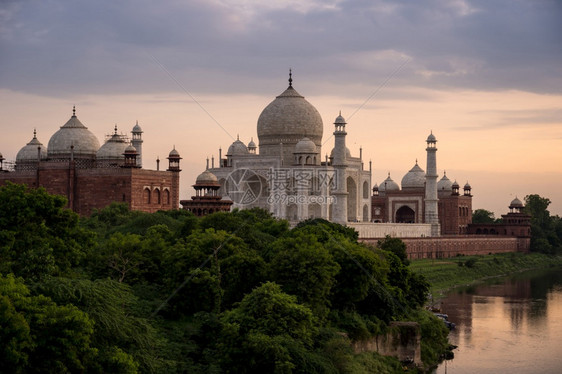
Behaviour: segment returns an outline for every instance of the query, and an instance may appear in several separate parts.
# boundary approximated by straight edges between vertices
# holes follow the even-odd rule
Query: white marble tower
[[[333,134],[335,138],[335,142],[332,165],[335,170],[335,189],[331,192],[335,200],[333,205],[331,221],[344,225],[347,224],[347,211],[348,197],[346,175],[347,162],[346,155],[346,134],[345,127],[346,123],[340,112],[334,123],[335,127],[335,130]]]
[[[425,222],[432,225],[431,230],[432,236],[439,236],[440,232],[440,228],[438,216],[438,203],[437,180],[436,151],[437,153],[436,143],[437,141],[435,136],[431,133],[426,140],[427,144],[427,165],[426,174],[425,197]]]

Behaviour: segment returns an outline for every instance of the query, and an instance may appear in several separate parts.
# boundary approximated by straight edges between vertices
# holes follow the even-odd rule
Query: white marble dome
[[[313,141],[308,138],[309,137],[304,137],[296,144],[295,148],[294,153],[305,153],[309,154],[313,153],[317,153],[317,149],[316,146]]]
[[[260,146],[260,153],[262,153],[262,149],[265,145],[265,153],[272,153],[278,149],[280,143],[287,145],[294,145],[304,137],[308,137],[320,150],[323,131],[323,122],[319,113],[313,105],[312,105],[290,85],[285,91],[278,96],[263,110],[258,119],[257,130]]]
[[[446,173],[444,173],[444,175],[438,182],[437,187],[439,192],[443,191],[450,192],[452,191],[452,185],[453,183],[448,178],[446,175]]]
[[[388,176],[379,186],[379,192],[397,191],[401,190],[398,184],[394,181],[392,179],[390,176],[390,172]]]
[[[232,143],[228,149],[227,154],[227,156],[231,156],[244,155],[249,154],[248,149],[244,143],[238,139],[236,141]]]
[[[16,162],[37,161],[38,155],[38,147],[41,147],[40,154],[41,159],[47,159],[47,150],[39,140],[37,139],[35,129],[34,131],[34,135],[30,142],[20,149],[16,156]]]
[[[110,159],[122,159],[125,157],[123,155],[129,144],[127,140],[124,136],[117,134],[117,129],[115,129],[115,133],[101,146],[97,152],[97,160]]]
[[[70,157],[71,150],[71,146],[74,146],[74,153],[75,157],[95,157],[100,147],[99,141],[95,135],[87,129],[88,128],[81,123],[73,111],[72,117],[50,138],[47,149],[49,158]]]
[[[217,178],[213,173],[208,170],[205,170],[204,172],[199,175],[196,179],[196,184],[200,185],[203,184],[214,184],[218,183],[218,179]]]
[[[521,200],[516,197],[512,200],[509,207],[512,208],[523,208],[524,206],[524,205]]]
[[[352,158],[351,153],[348,147],[346,147],[346,158]],[[334,150],[333,148],[330,154],[330,158],[333,158],[334,156]]]
[[[404,176],[401,181],[402,190],[407,189],[416,189],[425,188],[425,179],[426,175],[424,170],[420,168],[416,160],[416,163],[412,169],[407,173]]]

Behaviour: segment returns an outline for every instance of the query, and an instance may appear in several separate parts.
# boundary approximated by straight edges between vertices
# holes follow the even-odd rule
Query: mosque
[[[39,139],[34,129],[32,140],[21,148],[16,157],[15,163],[7,163],[0,153],[0,186],[8,181],[27,185],[31,187],[44,187],[49,193],[66,196],[69,208],[82,215],[89,215],[96,209],[101,209],[113,202],[126,202],[131,209],[149,212],[179,208],[179,189],[180,155],[174,148],[168,155],[169,166],[166,171],[142,169],[142,130],[138,123],[131,129],[132,138],[119,134],[116,125],[113,134],[109,135],[101,147],[98,138],[77,118],[74,107],[71,118],[52,135],[46,148]]]

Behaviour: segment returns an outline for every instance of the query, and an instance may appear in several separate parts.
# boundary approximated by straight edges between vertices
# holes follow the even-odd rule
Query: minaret
[[[435,136],[431,133],[426,140],[427,144],[426,152],[427,151],[426,183],[425,196],[425,223],[431,224],[431,236],[440,236],[440,229],[438,213],[437,179],[436,152],[437,151],[436,144],[437,141]]]
[[[346,178],[347,159],[346,158],[346,134],[345,127],[346,123],[340,112],[334,123],[335,127],[334,133],[335,141],[332,164],[335,170],[335,188],[332,193],[335,199],[332,210],[332,221],[343,225],[347,224],[348,216],[347,212],[348,204],[347,200],[348,196]]]
[[[132,132],[132,139],[131,143],[136,150],[137,152],[136,160],[137,164],[137,167],[141,168],[142,166],[142,142],[143,144],[142,135],[143,132],[137,121],[135,126],[133,127]]]

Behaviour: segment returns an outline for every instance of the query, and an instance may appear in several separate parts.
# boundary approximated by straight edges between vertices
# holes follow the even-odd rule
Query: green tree
[[[405,243],[401,239],[397,238],[393,238],[388,235],[383,239],[378,241],[377,247],[385,251],[389,251],[396,255],[405,266],[409,266],[409,261],[407,257],[407,248]]]
[[[477,209],[473,212],[472,217],[472,223],[492,223],[496,222],[496,220],[493,212],[483,209]]]
[[[0,276],[0,300],[5,308],[1,318],[0,340],[9,343],[2,351],[8,361],[0,365],[11,363],[17,365],[11,368],[12,372],[41,373],[59,373],[82,372],[94,366],[97,350],[91,346],[93,331],[93,323],[86,313],[82,312],[75,305],[57,305],[49,298],[43,295],[31,296],[28,288],[23,284],[23,280],[10,275],[6,277]],[[15,310],[25,321],[13,314]]]
[[[279,285],[269,282],[257,288],[245,297],[237,307],[225,313],[221,319],[223,326],[219,347],[219,355],[222,368],[227,373],[282,373],[305,372],[304,368],[309,368],[308,372],[318,372],[315,367],[317,356],[313,350],[314,339],[318,332],[317,322],[311,310],[304,306],[297,303],[296,297],[283,293]]]
[[[544,198],[536,194],[534,194],[525,196],[525,206],[524,210],[526,213],[531,215],[531,250],[534,251],[551,254],[562,251],[562,237],[557,232],[557,222],[556,217],[551,217],[550,213],[547,209],[551,202],[549,198]]]
[[[85,256],[86,251],[93,245],[93,234],[78,226],[78,216],[70,210],[65,208],[67,202],[65,198],[61,196],[50,195],[42,188],[30,189],[23,185],[8,183],[0,188],[0,238],[4,240],[0,247],[0,255],[2,259],[0,266],[0,271],[4,273],[12,272],[27,279],[36,280],[48,275],[58,275],[67,273],[81,262]]]
[[[273,252],[276,253],[270,264],[271,276],[274,281],[282,286],[284,292],[297,296],[299,302],[309,306],[318,316],[325,316],[329,309],[329,296],[332,288],[335,283],[335,276],[341,268],[334,260],[329,251],[316,241],[316,238],[312,235],[297,231],[289,237],[279,239],[272,244]]]

